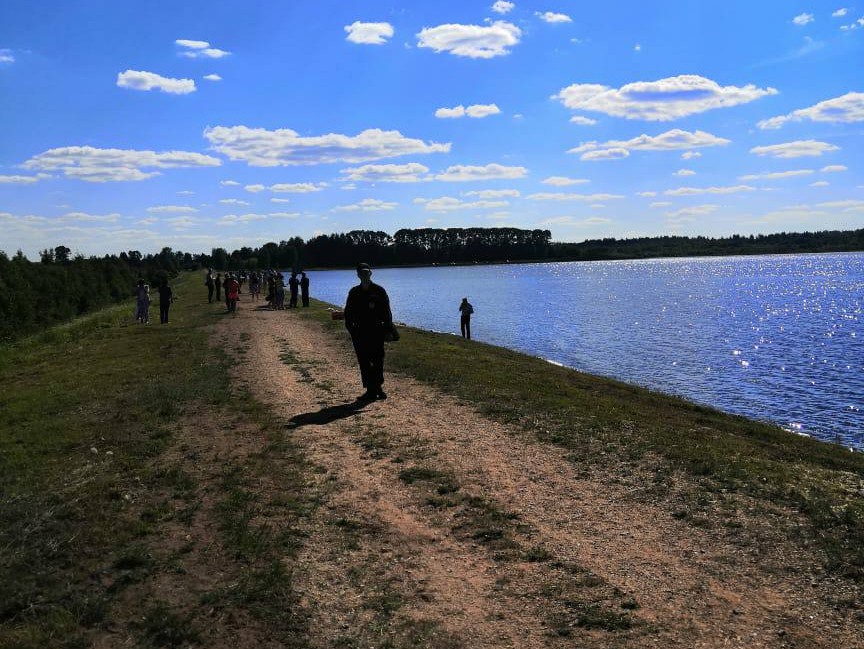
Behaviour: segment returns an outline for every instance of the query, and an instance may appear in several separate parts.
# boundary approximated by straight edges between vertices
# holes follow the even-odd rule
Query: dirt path
[[[296,565],[294,582],[311,617],[312,646],[545,647],[864,647],[860,624],[851,608],[832,603],[831,585],[811,556],[781,539],[772,527],[742,518],[765,542],[753,546],[726,530],[703,529],[676,518],[664,501],[651,502],[634,494],[633,481],[583,470],[559,448],[534,442],[520,432],[483,418],[471,407],[405,377],[387,376],[388,400],[362,405],[353,400],[362,391],[352,352],[341,340],[296,312],[272,312],[248,308],[217,326],[214,335],[221,345],[244,339],[247,350],[238,356],[237,377],[289,424],[287,431],[316,468],[313,488],[321,499]]]

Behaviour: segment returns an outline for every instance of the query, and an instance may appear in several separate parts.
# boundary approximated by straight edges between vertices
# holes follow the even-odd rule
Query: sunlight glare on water
[[[864,352],[861,341],[864,282],[864,254],[835,254],[675,259],[392,269],[376,269],[374,279],[389,291],[395,319],[420,328],[459,334],[458,303],[467,296],[475,308],[471,330],[476,340],[512,348],[591,373],[609,376],[694,400],[729,412],[773,422],[794,432],[864,449]],[[351,271],[323,271],[312,274],[314,297],[340,305],[356,278]]]

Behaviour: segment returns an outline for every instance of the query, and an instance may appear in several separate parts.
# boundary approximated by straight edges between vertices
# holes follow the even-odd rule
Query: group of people
[[[151,302],[150,291],[150,287],[143,279],[139,279],[136,285],[134,293],[136,298],[135,320],[142,324],[149,324],[149,311]],[[160,324],[168,324],[168,319],[169,309],[174,300],[173,292],[166,278],[160,282],[157,290],[159,295]]]
[[[237,304],[244,285],[248,283],[249,295],[254,303],[260,300],[262,287],[266,287],[265,299],[269,308],[281,310],[285,308],[285,286],[284,275],[280,272],[273,270],[234,273],[228,272],[214,274],[212,269],[208,269],[204,281],[208,291],[208,303],[212,303],[215,297],[217,302],[221,301],[223,291],[227,312],[236,313]],[[309,279],[305,272],[292,272],[288,281],[289,297],[288,308],[297,308],[299,298],[305,308],[309,306]]]

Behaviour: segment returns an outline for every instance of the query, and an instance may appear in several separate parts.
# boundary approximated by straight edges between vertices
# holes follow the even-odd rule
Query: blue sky
[[[713,236],[864,227],[864,4],[819,1],[675,2],[614,1],[412,2],[323,0],[304,2],[164,2],[3,0],[0,11],[0,250],[36,257],[41,248],[65,245],[84,254],[171,248],[197,252],[359,229],[502,226],[549,229],[557,241],[672,234]]]

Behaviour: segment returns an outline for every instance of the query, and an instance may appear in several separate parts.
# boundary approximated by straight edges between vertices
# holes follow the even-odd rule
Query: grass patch
[[[482,413],[501,422],[514,424],[536,439],[566,448],[574,463],[620,471],[625,464],[637,465],[649,458],[659,458],[667,475],[674,471],[689,477],[689,489],[697,496],[702,492],[737,493],[761,499],[768,507],[778,504],[796,509],[812,523],[811,536],[819,542],[827,568],[857,580],[864,580],[864,454],[788,433],[770,425],[727,414],[680,399],[616,381],[556,366],[537,358],[493,346],[402,326],[400,343],[387,346],[386,370],[404,373],[476,405]],[[347,339],[340,323],[331,321],[323,303],[317,302],[301,316],[314,318],[338,336]],[[712,505],[705,508],[708,518],[690,504],[679,509],[682,518],[702,526],[712,517]]]

